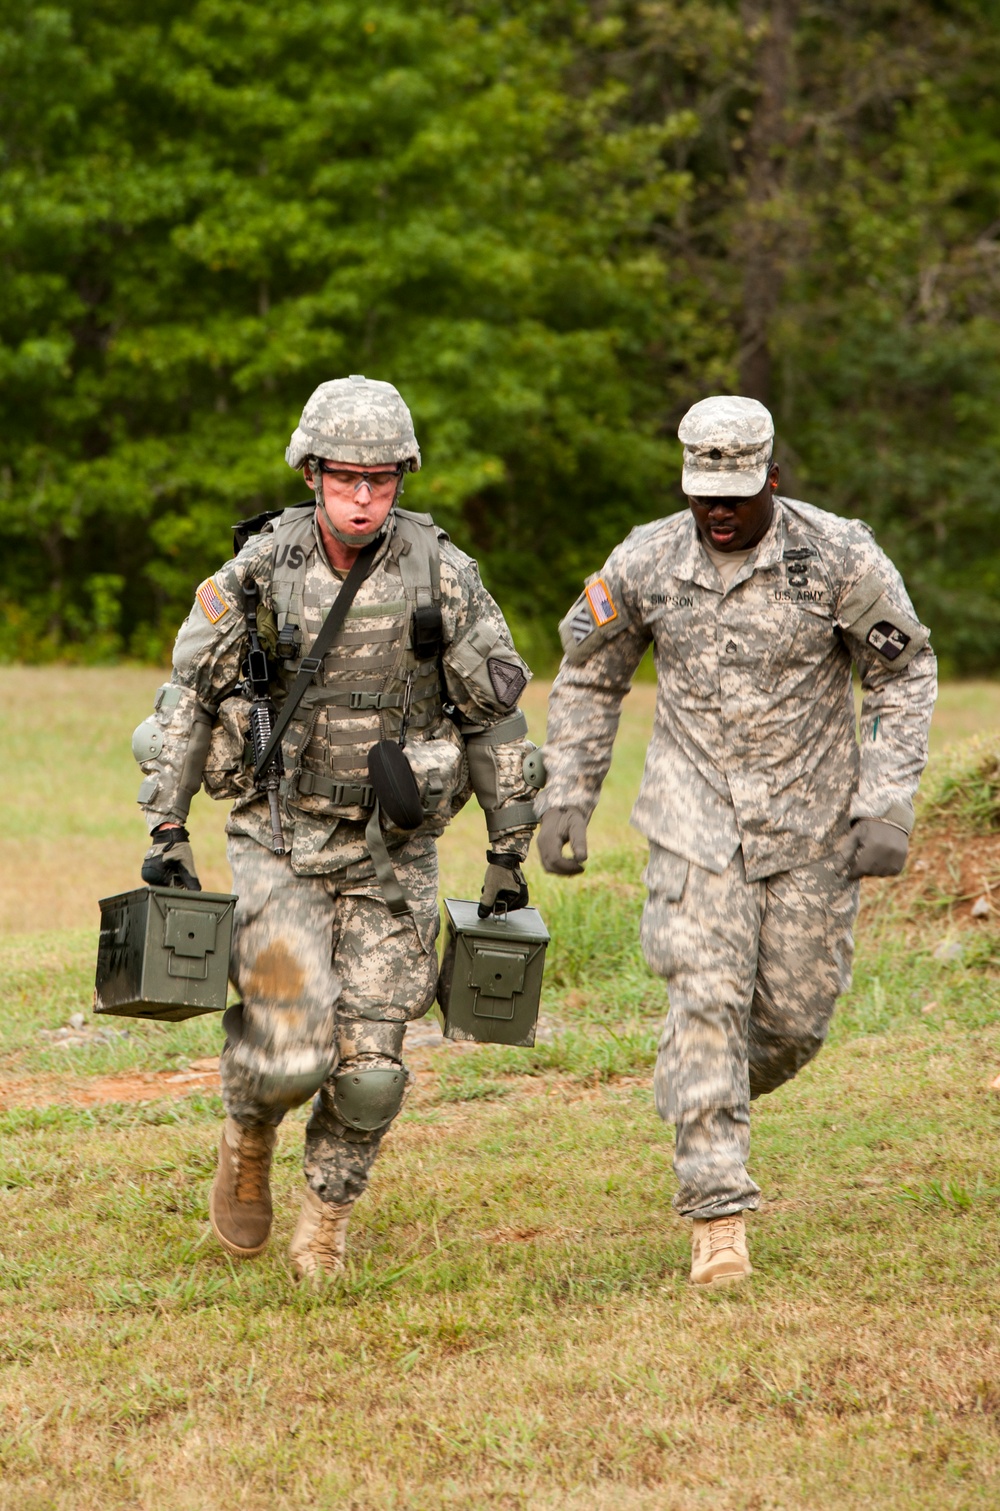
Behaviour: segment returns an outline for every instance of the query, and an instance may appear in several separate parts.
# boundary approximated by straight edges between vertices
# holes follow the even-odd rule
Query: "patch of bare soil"
[[[865,912],[888,903],[909,913],[947,910],[952,923],[980,925],[1000,922],[1000,834],[972,835],[940,830],[922,836],[918,829],[907,865],[901,877],[880,882],[867,881],[862,888],[862,928]]]
[[[215,1091],[219,1088],[218,1057],[193,1062],[187,1071],[131,1072],[88,1078],[47,1074],[0,1081],[0,1110],[22,1107],[42,1107],[56,1105],[87,1107],[110,1103],[135,1103],[183,1097],[196,1090]]]
[[[57,1106],[88,1107],[112,1103],[140,1103],[182,1098],[196,1092],[219,1092],[219,1057],[205,1057],[191,1062],[185,1070],[173,1069],[151,1072],[129,1072],[86,1078],[70,1073],[66,1075],[48,1073],[16,1078],[0,1078],[0,1112],[14,1108]],[[460,1052],[466,1047],[445,1041],[439,1028],[434,1021],[426,1024],[414,1024],[407,1034],[406,1053],[408,1062],[422,1071],[430,1065],[429,1051],[443,1047],[452,1052]]]

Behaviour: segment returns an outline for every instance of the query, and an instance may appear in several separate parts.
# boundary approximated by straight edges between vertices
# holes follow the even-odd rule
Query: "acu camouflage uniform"
[[[343,1203],[362,1193],[384,1129],[350,1127],[350,1109],[336,1090],[351,1067],[405,1072],[401,1055],[406,1022],[427,1012],[436,991],[438,919],[436,837],[474,789],[485,811],[491,843],[524,859],[535,819],[521,765],[531,747],[517,700],[530,674],[515,652],[503,616],[479,579],[477,566],[425,517],[394,508],[372,568],[282,742],[286,772],[280,800],[288,854],[273,855],[266,797],[254,791],[245,747],[250,704],[235,691],[247,645],[242,586],[252,575],[261,593],[259,624],[277,650],[284,686],[274,689],[278,706],[340,591],[342,579],[328,564],[310,501],[270,523],[201,588],[176,641],[172,681],[160,691],[145,739],[141,799],[150,829],[167,820],[183,822],[200,773],[211,796],[236,799],[226,828],[237,901],[232,969],[243,1007],[228,1011],[221,1074],[226,1111],[245,1127],[275,1122],[318,1089],[306,1137],[307,1182],[325,1202]],[[420,785],[426,821],[413,833],[382,827],[410,912],[389,911],[364,838],[373,803],[366,752],[377,740],[398,738],[407,678],[412,682],[412,709],[406,750]],[[419,657],[412,635],[413,609],[437,600],[444,620],[441,650]]]
[[[638,528],[614,552],[562,623],[565,658],[552,690],[545,757],[549,781],[537,809],[579,808],[589,819],[609,766],[622,700],[647,645],[655,645],[657,692],[654,729],[632,822],[650,843],[641,942],[649,965],[668,980],[670,1011],[659,1049],[654,1085],[658,1112],[676,1123],[677,1209],[705,1220],[756,1206],[760,1190],[748,1176],[749,1100],[777,1088],[820,1050],[837,997],[850,983],[858,884],[847,881],[837,851],[853,819],[880,818],[909,832],[936,688],[935,659],[897,572],[864,524],[782,497],[767,533],[725,589],[688,511]],[[858,750],[851,664],[858,668],[864,692]]]

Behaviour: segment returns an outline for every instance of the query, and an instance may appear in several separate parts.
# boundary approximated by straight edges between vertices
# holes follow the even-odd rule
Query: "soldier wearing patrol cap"
[[[311,395],[285,454],[290,467],[301,469],[315,496],[303,505],[245,522],[243,549],[200,587],[175,644],[173,674],[132,743],[146,778],[138,794],[154,841],[141,869],[147,883],[199,886],[185,823],[192,795],[203,784],[213,797],[236,799],[226,829],[236,894],[232,975],[242,1000],[226,1014],[221,1076],[226,1119],[209,1205],[212,1228],[229,1254],[246,1259],[264,1250],[273,1220],[268,1174],[279,1125],[286,1111],[316,1094],[305,1138],[306,1190],[290,1253],[297,1277],[318,1278],[342,1266],[349,1210],[364,1190],[381,1140],[400,1108],[408,1078],[401,1054],[407,1021],[425,1014],[436,992],[438,919],[436,838],[473,790],[485,812],[490,845],[480,913],[527,904],[522,869],[535,819],[522,764],[533,748],[517,701],[530,675],[474,563],[429,518],[398,507],[405,475],[421,465],[409,410],[394,386],[356,376],[324,383]],[[273,661],[278,724],[292,684],[305,688],[280,741],[282,776],[270,795],[257,784],[247,743],[250,706],[240,687],[252,612]],[[387,750],[414,789],[401,814],[380,803],[371,754]],[[321,629],[342,593],[354,598],[329,648],[318,643]]]
[[[729,1284],[751,1273],[743,1214],[758,1205],[759,1189],[748,1173],[750,1100],[778,1088],[819,1052],[838,996],[849,986],[860,876],[897,874],[904,865],[936,689],[936,661],[898,573],[864,524],[779,495],[771,415],[754,399],[719,395],[694,404],[679,425],[688,511],[636,528],[589,583],[560,626],[565,655],[551,694],[538,851],[546,870],[568,876],[584,868],[587,826],[610,762],[622,699],[647,645],[655,645],[657,692],[654,729],[632,822],[650,843],[640,943],[652,968],[667,979],[670,1006],[653,1077],[657,1110],[675,1126],[676,1210],[693,1219],[691,1280],[704,1285]],[[863,695],[859,747],[852,690],[852,666],[860,673]]]

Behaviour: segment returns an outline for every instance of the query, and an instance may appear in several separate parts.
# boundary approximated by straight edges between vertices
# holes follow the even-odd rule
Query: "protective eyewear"
[[[353,488],[355,492],[363,484],[367,484],[373,492],[386,489],[390,485],[395,485],[402,474],[402,468],[398,467],[390,472],[369,473],[341,470],[320,460],[319,469],[323,475],[331,477],[340,486]]]

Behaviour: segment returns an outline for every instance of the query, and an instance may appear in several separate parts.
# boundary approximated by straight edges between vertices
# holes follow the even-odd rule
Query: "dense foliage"
[[[994,83],[1000,52],[1000,8],[989,0],[594,0],[289,0],[277,7],[255,0],[0,0],[0,527],[0,654],[160,655],[199,580],[225,553],[236,518],[305,496],[282,451],[307,394],[323,378],[356,370],[397,382],[413,410],[427,465],[406,491],[477,555],[528,651],[543,659],[578,579],[633,522],[678,508],[676,421],[707,392],[748,391],[772,404],[788,491],[870,520],[900,564],[951,668],[982,671],[1000,661],[1000,434],[994,398],[1000,384],[1000,140]]]

